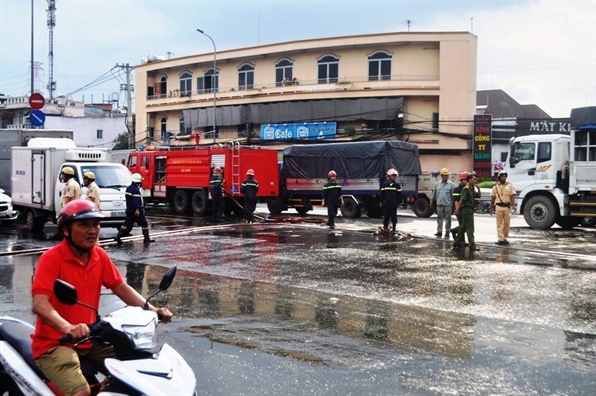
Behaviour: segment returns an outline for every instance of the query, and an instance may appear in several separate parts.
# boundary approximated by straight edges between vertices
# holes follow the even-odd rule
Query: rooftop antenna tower
[[[408,19],[404,22],[407,26],[408,32],[410,32],[410,28],[414,21],[410,19]]]
[[[53,47],[53,33],[56,22],[55,18],[55,14],[56,8],[55,6],[56,0],[47,0],[48,5],[47,14],[47,25],[49,29],[49,81],[47,87],[49,94],[49,100],[53,99],[56,88],[56,83],[53,78],[54,67],[53,56],[54,58]]]

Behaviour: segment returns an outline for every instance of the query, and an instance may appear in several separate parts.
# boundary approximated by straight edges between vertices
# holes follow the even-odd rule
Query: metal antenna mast
[[[56,7],[55,6],[56,0],[47,0],[48,4],[47,15],[47,25],[49,29],[49,81],[47,87],[49,94],[49,100],[53,99],[56,88],[56,83],[53,78],[54,67],[53,60],[54,55],[53,50],[53,31],[56,23],[55,16]]]

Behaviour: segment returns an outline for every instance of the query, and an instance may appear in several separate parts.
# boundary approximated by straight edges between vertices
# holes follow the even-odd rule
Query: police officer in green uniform
[[[474,233],[474,211],[475,199],[477,194],[475,189],[477,181],[477,177],[473,174],[469,174],[467,178],[468,184],[462,189],[460,199],[456,204],[455,214],[458,216],[461,210],[462,216],[462,223],[459,228],[453,244],[453,249],[458,249],[463,248],[464,234],[467,234],[470,250],[473,251],[479,250],[475,244]]]

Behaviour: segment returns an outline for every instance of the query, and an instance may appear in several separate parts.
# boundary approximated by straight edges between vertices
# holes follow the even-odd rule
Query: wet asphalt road
[[[532,394],[593,395],[596,388],[596,290],[595,233],[582,230],[537,233],[521,226],[512,232],[520,242],[507,249],[482,244],[480,253],[453,252],[448,241],[425,238],[373,236],[375,220],[340,221],[333,233],[316,224],[237,224],[214,228],[202,220],[175,220],[154,216],[152,224],[156,242],[145,248],[139,240],[105,248],[131,284],[145,295],[154,290],[166,268],[175,264],[179,269],[175,284],[158,302],[177,312],[173,324],[161,326],[161,339],[175,346],[195,369],[199,395],[393,395],[402,394],[425,395],[528,395]],[[29,287],[37,255],[23,256],[0,256],[0,313],[31,320]],[[43,237],[34,237],[21,230],[0,230],[0,252],[53,245],[51,226]],[[400,228],[407,230],[433,229],[433,220],[400,216]],[[106,313],[120,305],[109,293],[103,299],[101,312]],[[186,233],[174,231],[181,225],[206,228]],[[102,230],[102,238],[114,237],[114,230]]]

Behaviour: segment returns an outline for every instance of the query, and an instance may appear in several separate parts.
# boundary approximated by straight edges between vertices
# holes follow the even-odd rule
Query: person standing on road
[[[512,184],[506,180],[508,175],[505,171],[499,171],[497,178],[497,182],[493,187],[491,193],[491,204],[489,210],[491,214],[496,211],[496,219],[498,238],[497,245],[508,245],[509,243],[507,239],[509,234],[511,213],[515,208],[515,198],[516,192]]]
[[[344,204],[342,193],[342,188],[340,184],[336,181],[337,174],[334,170],[328,171],[328,181],[324,184],[323,189],[321,206],[327,206],[328,218],[328,223],[329,229],[334,229],[335,218],[338,210],[340,206]]]
[[[63,189],[61,198],[62,200],[62,208],[68,203],[72,201],[80,198],[80,186],[75,177],[75,172],[73,168],[69,166],[62,167],[61,173],[62,179],[65,184]]]
[[[459,176],[459,184],[454,188],[452,197],[453,205],[456,206],[461,197],[461,193],[463,188],[467,185],[467,181],[468,173],[463,171]],[[462,213],[460,212],[456,216],[458,222],[458,226],[450,230],[454,240],[456,236],[462,223]]]
[[[444,238],[449,239],[449,233],[451,229],[451,220],[453,203],[452,200],[453,192],[455,185],[449,179],[450,174],[448,168],[443,168],[440,172],[441,181],[437,182],[433,190],[430,205],[431,208],[436,208],[437,218],[437,231],[435,235],[437,237],[444,235]],[[445,225],[444,232],[443,231],[443,225]]]
[[[456,204],[455,215],[457,216],[461,211],[462,215],[462,223],[455,238],[453,245],[453,249],[459,249],[463,247],[464,238],[464,234],[467,234],[470,250],[473,251],[479,250],[475,244],[474,233],[474,211],[475,199],[477,194],[476,189],[477,177],[473,174],[469,174],[467,177],[467,185],[462,190],[460,199]]]
[[[145,214],[144,203],[140,188],[143,178],[139,173],[134,173],[132,176],[132,183],[126,190],[125,194],[126,202],[126,217],[124,225],[119,230],[115,239],[118,244],[122,244],[121,238],[126,235],[128,235],[133,228],[135,223],[139,225],[142,229],[142,233],[144,237],[144,243],[149,243],[154,241],[150,239],[149,232],[149,226]]]
[[[392,168],[387,171],[389,178],[381,188],[381,204],[384,216],[382,232],[387,233],[389,232],[389,220],[391,220],[393,233],[396,233],[397,215],[397,209],[402,200],[401,195],[402,190],[400,184],[395,181],[399,173],[394,169]]]
[[[101,207],[100,190],[95,181],[96,179],[95,174],[90,171],[84,173],[84,177],[83,180],[84,184],[87,188],[87,193],[85,199],[86,199],[94,203],[99,207]]]
[[[258,181],[254,177],[254,169],[249,169],[246,174],[247,179],[243,181],[240,191],[244,196],[244,206],[245,222],[249,223],[253,223],[254,219],[254,212],[256,208],[257,200],[257,195],[259,187]]]
[[[212,216],[213,222],[219,222],[223,221],[223,215],[225,208],[225,204],[223,194],[223,189],[222,185],[223,183],[222,170],[218,165],[213,169],[213,173],[210,182],[210,191],[212,199]]]
[[[88,341],[80,343],[76,348],[72,344],[90,335],[89,324],[96,321],[94,310],[78,305],[69,305],[59,302],[53,291],[54,282],[59,279],[69,283],[77,289],[79,300],[91,306],[99,308],[102,287],[108,288],[126,304],[132,306],[145,307],[146,301],[142,296],[124,281],[120,272],[103,249],[96,247],[95,243],[100,233],[100,219],[104,217],[97,205],[87,200],[79,199],[67,203],[62,209],[57,219],[58,230],[65,236],[60,244],[49,249],[39,258],[31,287],[33,313],[37,315],[35,329],[32,335],[32,355],[37,365],[44,375],[65,395],[85,396],[91,394],[88,383],[81,371],[79,358],[83,355],[93,361],[103,362],[104,358],[114,358],[115,354],[113,346]],[[172,319],[172,313],[166,308],[157,308],[148,303],[147,308],[161,315],[166,323]],[[73,342],[61,343],[58,339],[67,334],[72,335]],[[104,367],[99,370],[105,372]]]

